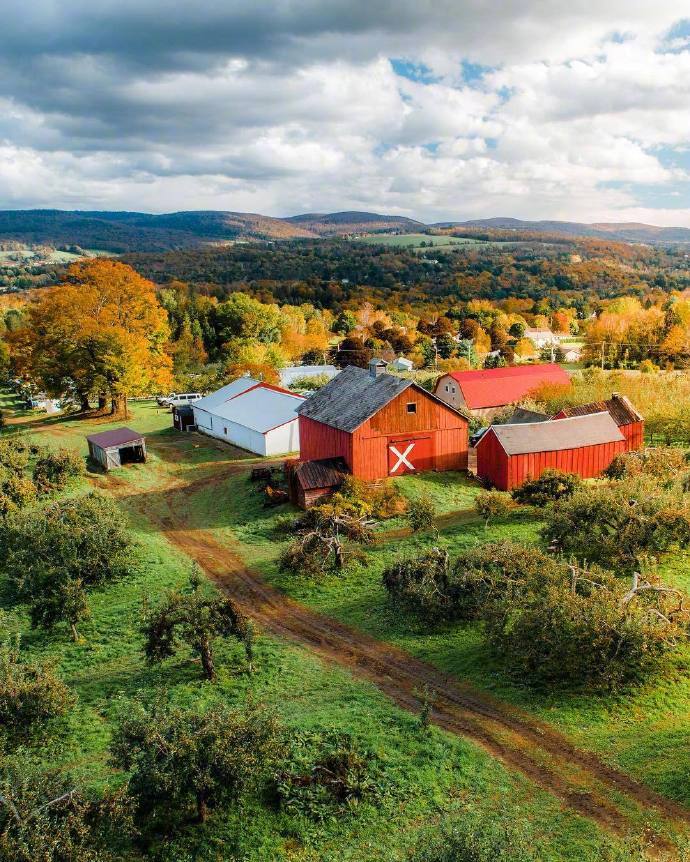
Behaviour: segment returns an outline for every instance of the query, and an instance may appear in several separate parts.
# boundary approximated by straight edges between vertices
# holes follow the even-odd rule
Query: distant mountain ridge
[[[690,242],[690,228],[664,227],[635,223],[583,223],[560,221],[526,221],[510,218],[497,218],[429,224],[402,216],[356,211],[329,213],[310,213],[281,218],[252,213],[216,211],[184,211],[158,215],[136,212],[116,211],[0,210],[0,239],[57,246],[76,245],[86,249],[101,249],[117,253],[141,251],[159,252],[233,241],[311,239],[393,231],[409,233],[444,227],[525,231],[548,234],[594,237],[632,242],[657,243]]]
[[[550,220],[531,221],[498,217],[499,218],[479,219],[458,222],[445,222],[435,223],[430,227],[481,228],[507,230],[516,230],[573,236],[583,236],[634,242],[657,243],[690,242],[690,228],[678,227],[664,227],[638,223],[584,223]]]

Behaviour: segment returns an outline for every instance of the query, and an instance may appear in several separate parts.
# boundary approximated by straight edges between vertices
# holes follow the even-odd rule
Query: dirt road
[[[376,686],[402,708],[417,713],[420,709],[420,691],[433,691],[432,722],[449,732],[470,738],[504,762],[556,796],[567,807],[620,835],[635,831],[631,810],[655,811],[684,831],[690,821],[689,811],[605,763],[594,754],[579,749],[550,726],[517,709],[469,687],[399,649],[310,610],[266,584],[259,574],[247,567],[236,550],[219,542],[210,531],[189,528],[177,495],[191,492],[192,486],[170,478],[160,490],[165,496],[166,512],[147,507],[145,496],[133,497],[131,502],[166,535],[170,542],[199,564],[203,571],[242,607],[243,611],[267,631],[308,648],[323,659],[343,666]],[[127,498],[132,487],[111,476],[103,480],[114,495]],[[651,839],[657,852],[674,854],[670,845],[660,836]],[[218,480],[216,476],[193,482],[194,489]],[[224,473],[236,471],[229,464]]]

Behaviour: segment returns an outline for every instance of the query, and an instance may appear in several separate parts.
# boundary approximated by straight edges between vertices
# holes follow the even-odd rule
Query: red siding
[[[559,451],[524,454],[508,456],[503,449],[494,433],[490,430],[480,440],[477,447],[477,473],[479,477],[488,481],[500,490],[511,490],[521,485],[528,479],[538,478],[546,468],[554,468],[568,472],[575,473],[583,478],[593,478],[601,475],[617,454],[626,451],[626,441],[620,441]]]
[[[421,389],[413,388],[403,392],[351,434],[346,433],[305,417],[299,417],[300,441],[300,460],[304,461],[340,456],[344,458],[353,475],[366,481],[373,481],[387,477],[398,460],[397,456],[390,461],[390,446],[405,442],[404,451],[411,442],[415,456],[409,458],[416,470],[461,470],[467,468],[468,422],[455,411],[435,399]],[[416,404],[415,413],[408,412],[407,404]],[[400,475],[399,469],[392,475]]]

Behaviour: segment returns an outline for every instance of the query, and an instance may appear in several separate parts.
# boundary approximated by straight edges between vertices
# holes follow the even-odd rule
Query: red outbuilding
[[[385,373],[385,363],[373,359],[367,370],[350,365],[324,387],[305,400],[298,408],[300,443],[300,461],[321,461],[325,459],[342,458],[351,474],[366,481],[374,481],[385,477],[432,470],[466,470],[468,453],[468,422],[467,418],[412,381]]]
[[[434,390],[437,397],[459,410],[468,411],[479,417],[491,418],[505,406],[516,403],[527,396],[532,390],[545,383],[552,383],[569,386],[572,382],[566,371],[556,364],[536,364],[490,369],[454,372],[442,375],[438,380]]]
[[[594,402],[588,404],[565,408],[552,417],[556,420],[577,416],[581,416],[606,411],[610,413],[626,440],[626,450],[640,450],[644,444],[644,419],[634,407],[628,398],[617,393],[613,393],[610,399],[604,401]]]
[[[605,411],[553,421],[507,425],[492,425],[477,443],[477,474],[479,478],[504,491],[519,487],[527,480],[538,478],[547,467],[577,474],[583,478],[593,478],[601,475],[617,454],[627,450],[626,439],[609,412]]]

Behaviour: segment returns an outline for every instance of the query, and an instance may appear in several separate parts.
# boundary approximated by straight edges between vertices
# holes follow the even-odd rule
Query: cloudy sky
[[[0,44],[0,208],[44,207],[142,210],[223,209],[279,215],[347,209],[377,210],[433,220],[498,216],[628,221],[690,226],[690,6],[682,0],[346,0],[4,0]]]

